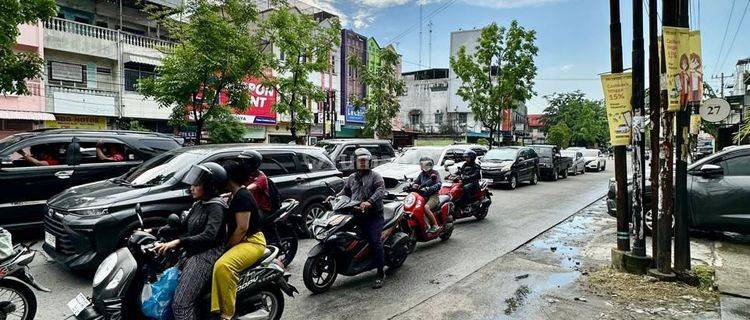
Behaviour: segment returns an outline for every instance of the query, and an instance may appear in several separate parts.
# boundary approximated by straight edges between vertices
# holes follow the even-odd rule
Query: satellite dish
[[[709,122],[715,123],[720,122],[724,120],[729,116],[731,109],[730,104],[725,99],[719,98],[712,98],[703,102],[703,103],[700,107],[699,111],[701,118]]]

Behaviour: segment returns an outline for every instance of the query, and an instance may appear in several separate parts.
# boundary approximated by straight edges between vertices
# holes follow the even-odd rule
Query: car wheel
[[[303,216],[305,220],[305,229],[307,230],[308,234],[312,236],[311,228],[314,220],[323,216],[326,212],[326,208],[320,203],[312,203],[305,207],[304,211]]]
[[[565,179],[568,177],[568,173],[567,169],[563,171],[562,176],[562,177],[560,178]]]
[[[553,171],[550,175],[551,182],[552,181],[557,181],[559,177],[557,172],[554,172],[554,169]]]
[[[581,171],[580,173],[582,174],[582,175],[586,173],[586,169],[585,166],[584,166]]]
[[[570,175],[576,176],[578,173],[575,169],[574,167],[572,172],[570,172]]]
[[[606,169],[606,163],[602,166],[601,171],[605,171]]]
[[[514,174],[515,175],[511,175],[508,185],[508,188],[511,190],[516,189],[518,182],[516,175]]]
[[[532,185],[534,185],[538,184],[539,177],[539,173],[538,172],[534,172],[530,181],[531,186]]]

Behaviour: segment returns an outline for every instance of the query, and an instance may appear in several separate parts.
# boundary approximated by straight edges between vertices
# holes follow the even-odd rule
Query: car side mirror
[[[700,167],[699,171],[701,175],[705,176],[714,175],[723,175],[723,168],[720,166],[712,164],[704,164],[704,165]]]

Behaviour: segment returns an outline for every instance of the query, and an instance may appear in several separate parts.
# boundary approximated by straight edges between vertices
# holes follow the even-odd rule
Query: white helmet
[[[359,148],[355,150],[355,168],[358,170],[370,170],[372,167],[372,155],[370,151],[365,148]],[[364,164],[360,164],[360,159],[366,159],[365,163]]]

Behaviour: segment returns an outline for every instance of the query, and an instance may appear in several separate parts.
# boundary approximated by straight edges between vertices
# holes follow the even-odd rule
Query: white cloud
[[[574,67],[575,66],[571,64],[567,64],[560,67],[561,72],[562,71],[569,71],[573,69]]]
[[[355,0],[351,2],[363,6],[377,8],[385,8],[407,4],[413,0]]]
[[[375,21],[375,17],[371,11],[363,9],[359,9],[353,18],[353,26],[358,29],[362,29],[366,28]]]

